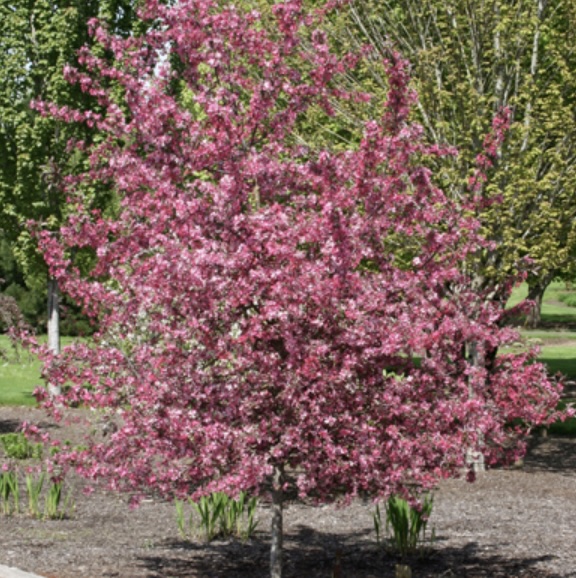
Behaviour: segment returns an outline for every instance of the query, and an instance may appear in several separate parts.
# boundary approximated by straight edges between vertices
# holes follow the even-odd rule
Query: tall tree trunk
[[[534,31],[530,70],[531,83],[534,83],[538,73],[539,63],[539,52],[541,29],[541,24],[544,16],[544,12],[548,0],[536,0],[537,10],[536,26]],[[532,112],[534,104],[532,95],[528,101],[524,113],[524,136],[520,151],[524,154],[528,147],[531,130]]]
[[[60,326],[59,303],[59,291],[57,279],[50,277],[48,280],[48,344],[49,349],[56,355],[60,355]],[[51,397],[61,394],[61,388],[48,383],[48,390]]]
[[[474,473],[485,472],[485,462],[484,455],[481,449],[484,443],[484,439],[482,433],[478,431],[479,450],[472,447],[467,448],[466,453],[466,464]],[[476,341],[473,341],[468,344],[468,358],[471,365],[475,367],[484,367],[485,363],[484,356],[481,355]],[[475,394],[470,384],[469,386],[469,395],[470,399],[474,398]]]
[[[526,319],[526,327],[534,329],[540,326],[541,322],[541,314],[543,295],[550,284],[553,278],[552,276],[547,276],[543,278],[528,280],[528,292],[527,299],[533,302],[534,306],[530,310]]]
[[[271,578],[282,578],[283,554],[283,491],[284,475],[283,468],[277,466],[274,471],[274,475],[272,493],[272,512],[271,535],[271,545],[270,560]]]

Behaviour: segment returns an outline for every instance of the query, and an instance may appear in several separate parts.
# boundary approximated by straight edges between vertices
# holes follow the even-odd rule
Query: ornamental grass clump
[[[20,511],[20,496],[18,476],[16,472],[8,469],[4,469],[0,473],[0,506],[1,510],[4,515],[11,515]]]
[[[220,537],[222,538],[235,537],[246,540],[253,536],[258,524],[256,517],[257,498],[253,497],[249,498],[246,492],[240,492],[236,500],[223,492],[214,492],[195,501],[188,500],[192,507],[191,513],[187,516],[184,510],[185,501],[179,500],[175,501],[177,523],[180,535],[184,538],[191,537],[198,528],[208,542]]]
[[[46,476],[45,472],[36,473],[32,471],[28,471],[25,476],[25,482],[28,500],[28,512],[30,516],[37,518],[41,517],[40,499]]]
[[[60,478],[52,478],[47,486],[46,481],[49,475],[45,472],[38,468],[28,468],[24,475],[23,483],[27,505],[27,514],[32,517],[42,519],[61,519],[67,517],[73,508],[72,497],[64,492],[64,480]],[[10,516],[21,513],[21,499],[25,496],[21,495],[20,484],[22,473],[20,469],[5,464],[0,474],[0,511],[3,515]]]
[[[59,479],[53,479],[50,484],[44,497],[44,505],[43,518],[53,520],[62,519],[68,516],[70,511],[73,507],[73,503],[71,497],[63,492],[64,489],[63,480]]]
[[[427,545],[434,541],[434,531],[429,540],[426,536],[426,530],[433,507],[433,495],[426,495],[418,503],[412,503],[401,496],[393,495],[385,503],[385,532],[389,537],[387,543],[391,550],[402,558],[416,554],[425,554],[427,550]],[[374,525],[378,543],[382,534],[382,524],[380,508],[377,504],[374,516]]]

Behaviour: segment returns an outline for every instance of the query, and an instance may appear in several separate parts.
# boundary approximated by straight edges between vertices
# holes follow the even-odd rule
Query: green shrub
[[[7,433],[0,435],[0,442],[7,457],[14,459],[19,459],[40,458],[42,455],[42,443],[32,443],[21,433]]]

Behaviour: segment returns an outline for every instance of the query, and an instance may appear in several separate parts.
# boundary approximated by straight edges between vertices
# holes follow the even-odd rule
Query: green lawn
[[[576,308],[568,306],[560,301],[560,295],[569,291],[563,282],[553,282],[544,295],[542,310],[542,322],[557,325],[558,329],[536,330],[527,330],[521,329],[521,333],[528,344],[538,345],[541,349],[539,359],[545,363],[553,374],[560,372],[570,379],[576,379],[576,331],[561,328],[563,324],[572,327],[576,324]],[[549,430],[551,434],[576,436],[576,419],[572,418],[565,421],[552,424]],[[514,290],[507,306],[514,306],[527,296],[527,286],[524,284]]]
[[[569,327],[576,323],[576,307],[570,307],[559,301],[559,295],[569,291],[563,282],[553,282],[544,295],[542,310],[542,322],[558,324],[558,328],[552,329],[527,330],[521,328],[520,332],[527,344],[539,345],[541,351],[539,359],[546,363],[552,373],[560,372],[572,379],[576,379],[576,331],[562,328],[563,323]],[[517,304],[527,296],[527,287],[525,283],[515,289],[508,303],[509,307]]]
[[[0,405],[25,406],[35,406],[36,401],[32,394],[35,388],[43,384],[41,377],[41,364],[37,359],[25,351],[16,351],[7,336],[0,334]],[[62,342],[63,346],[72,342],[72,338],[63,337]]]
[[[576,293],[576,290],[568,290],[564,282],[556,281],[549,286],[544,296],[542,308],[542,323],[562,325],[563,324],[576,324],[576,307],[570,307],[560,301],[559,296],[564,293]],[[521,301],[526,298],[528,289],[526,284],[524,283],[514,289],[507,305],[511,307],[517,304]]]
[[[543,347],[539,357],[540,360],[544,362],[552,373],[560,372],[571,379],[576,379],[576,342],[569,347],[561,346],[555,346]]]
[[[16,352],[9,340],[5,335],[0,335],[0,405],[34,405],[36,401],[32,394],[33,391],[41,382],[40,376],[41,368],[40,362],[26,352],[22,351]]]

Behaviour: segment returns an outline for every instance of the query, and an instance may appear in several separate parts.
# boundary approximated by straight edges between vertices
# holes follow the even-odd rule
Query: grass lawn
[[[36,401],[32,394],[35,388],[43,383],[41,377],[41,364],[37,359],[25,351],[16,351],[7,336],[0,334],[0,405],[25,406],[34,406]],[[72,338],[63,337],[62,346],[71,343]]]
[[[560,295],[567,292],[576,293],[576,290],[568,290],[563,282],[553,282],[545,293],[542,306],[542,322],[549,324],[559,324],[556,329],[520,330],[521,334],[528,344],[538,345],[541,350],[539,359],[546,363],[552,373],[560,372],[572,379],[576,379],[576,331],[562,328],[563,324],[570,326],[576,323],[576,308],[567,306],[558,299]],[[509,307],[515,305],[527,296],[527,287],[525,283],[515,289],[508,303]]]
[[[541,316],[543,324],[576,324],[576,307],[570,307],[559,300],[560,295],[567,293],[571,293],[576,294],[576,290],[567,289],[564,282],[554,281],[547,289],[543,300]],[[514,289],[507,305],[511,307],[517,304],[527,297],[528,286],[524,283]]]
[[[39,361],[24,351],[16,352],[8,338],[4,335],[0,335],[0,405],[35,405],[36,401],[32,394],[33,390],[41,383],[40,375],[41,365]]]
[[[562,326],[574,327],[576,323],[576,307],[571,307],[560,301],[560,296],[564,293],[576,293],[576,291],[567,289],[563,282],[553,282],[545,293],[542,306],[542,323],[558,326],[554,329],[527,330],[521,329],[521,333],[528,344],[532,343],[540,347],[539,359],[547,365],[551,373],[555,374],[559,372],[571,380],[576,380],[576,331],[563,328]],[[576,417],[565,421],[552,424],[549,430],[551,434],[576,436]],[[514,290],[508,303],[509,307],[515,305],[527,296],[527,286],[523,284]]]

